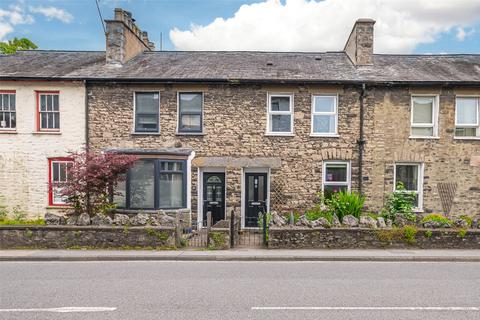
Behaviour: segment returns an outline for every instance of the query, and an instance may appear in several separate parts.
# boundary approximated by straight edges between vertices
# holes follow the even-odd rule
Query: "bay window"
[[[466,137],[473,138],[477,137],[480,138],[480,123],[479,119],[480,109],[480,98],[476,97],[457,97],[456,101],[455,122],[455,137],[459,137],[461,138]]]
[[[293,111],[293,95],[287,94],[269,94],[268,109],[267,134],[276,135],[289,135],[293,134],[293,120],[294,116]]]

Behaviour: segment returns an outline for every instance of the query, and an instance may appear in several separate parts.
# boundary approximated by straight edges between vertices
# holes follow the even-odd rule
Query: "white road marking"
[[[0,309],[0,313],[5,312],[46,312],[65,313],[69,313],[92,312],[105,312],[114,311],[118,308],[114,307],[61,307],[57,308],[32,308],[26,309],[28,308],[6,309]]]
[[[372,307],[309,307],[296,307],[278,306],[276,307],[252,307],[251,310],[312,310],[335,311],[397,311],[480,311],[480,307]]]

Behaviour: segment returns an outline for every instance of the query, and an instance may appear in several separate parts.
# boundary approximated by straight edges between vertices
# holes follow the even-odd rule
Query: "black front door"
[[[267,200],[267,173],[245,173],[245,200],[245,227],[258,227],[259,212],[266,212]]]
[[[225,219],[225,173],[203,173],[203,225],[206,226],[207,224],[207,213],[209,210],[212,214],[212,226],[219,221]]]

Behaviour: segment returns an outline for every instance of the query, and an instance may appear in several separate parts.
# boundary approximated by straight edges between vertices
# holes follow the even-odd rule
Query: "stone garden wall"
[[[268,248],[275,249],[379,249],[385,248],[394,249],[411,249],[415,248],[428,249],[480,249],[480,230],[476,229],[437,229],[433,230],[427,229],[416,229],[415,227],[409,226],[409,227],[385,229],[365,229],[361,228],[353,229],[316,229],[300,227],[286,228],[281,228],[271,227],[269,230],[269,241]]]
[[[125,249],[148,248],[156,249],[167,248],[171,248],[175,246],[175,228],[163,227],[129,227],[107,226],[103,227],[95,226],[7,226],[0,226],[0,249],[48,248],[55,249],[97,248],[100,249],[121,248]]]

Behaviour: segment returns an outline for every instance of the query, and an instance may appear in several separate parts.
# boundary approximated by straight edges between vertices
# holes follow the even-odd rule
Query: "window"
[[[202,133],[202,121],[203,99],[203,93],[189,93],[183,92],[178,95],[179,110],[178,114],[178,133]]]
[[[423,165],[416,163],[396,163],[395,168],[394,191],[396,191],[398,183],[402,183],[406,191],[415,193],[415,198],[414,207],[421,211],[422,206],[423,188]]]
[[[437,105],[437,98],[434,96],[413,96],[412,99],[411,124],[411,137],[438,137],[437,114],[438,110]]]
[[[293,95],[279,94],[269,95],[268,109],[267,134],[288,135],[293,134]]]
[[[456,100],[455,137],[480,137],[480,123],[479,119],[480,109],[480,98],[474,97],[458,97]]]
[[[60,121],[59,98],[59,92],[37,92],[38,117],[37,119],[38,131],[60,131]]]
[[[323,171],[323,189],[324,197],[327,199],[331,198],[332,194],[341,191],[350,191],[350,163],[342,161],[333,161],[329,162],[324,162]]]
[[[67,199],[61,194],[64,183],[69,179],[69,171],[73,164],[72,160],[68,158],[53,158],[49,160],[49,205],[65,205]]]
[[[159,131],[159,92],[136,92],[134,101],[135,117],[135,133],[149,133],[153,132],[158,133]]]
[[[113,196],[113,202],[116,203],[118,208],[151,210],[158,209],[186,208],[186,161],[182,160],[145,159],[141,159],[127,173],[126,180],[119,183]]]
[[[16,96],[15,91],[0,91],[0,130],[11,130],[16,128]]]
[[[319,95],[317,96],[313,96],[312,113],[312,135],[321,135],[319,136],[328,135],[337,135],[337,96],[329,96]]]

